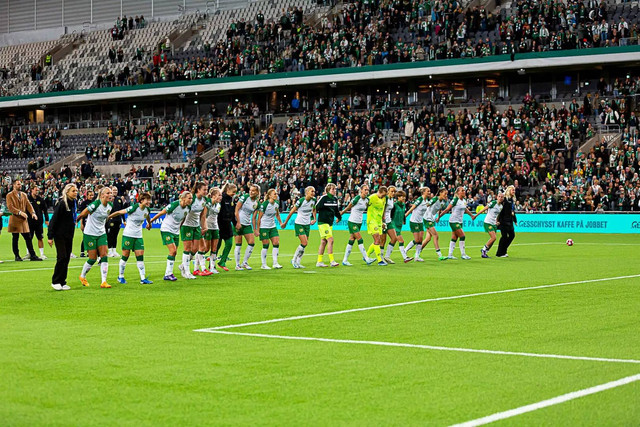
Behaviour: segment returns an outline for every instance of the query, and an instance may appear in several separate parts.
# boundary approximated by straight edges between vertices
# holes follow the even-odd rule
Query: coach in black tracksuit
[[[124,216],[118,216],[110,219],[106,224],[107,237],[109,252],[108,256],[117,256],[117,243],[118,237]],[[112,187],[112,191],[114,192],[115,196],[114,196],[112,212],[116,212],[127,207],[126,200],[123,195],[117,195],[118,191],[116,187]]]
[[[497,219],[498,228],[501,232],[501,236],[496,254],[497,257],[506,257],[508,256],[507,252],[508,248],[514,239],[515,237],[514,224],[517,224],[517,218],[514,211],[515,209],[515,189],[513,186],[509,186],[506,191],[502,209]]]
[[[41,257],[45,257],[43,252],[44,244],[43,239],[44,235],[43,231],[43,221],[46,221],[47,225],[49,224],[49,220],[48,207],[46,202],[39,194],[39,187],[36,186],[31,188],[31,190],[28,199],[32,206],[36,215],[37,219],[29,218],[29,227],[31,235],[31,240],[35,236],[37,239]]]

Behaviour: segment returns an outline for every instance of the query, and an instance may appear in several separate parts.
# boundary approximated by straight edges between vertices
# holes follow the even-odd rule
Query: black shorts
[[[30,222],[29,225],[32,236],[35,235],[38,240],[43,240],[43,224],[38,222]]]
[[[222,240],[226,240],[233,237],[233,226],[231,222],[226,222],[220,221],[218,222],[220,238]]]

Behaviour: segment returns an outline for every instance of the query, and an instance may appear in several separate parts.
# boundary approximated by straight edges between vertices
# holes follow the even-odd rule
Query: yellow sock
[[[382,261],[381,256],[381,250],[379,245],[374,245],[374,251],[378,262],[380,262]]]
[[[369,257],[371,253],[375,252],[374,251],[374,248],[375,244],[373,243],[368,247],[367,252],[367,256]]]
[[[330,262],[334,262],[334,254],[332,253],[330,253],[328,254]]]
[[[323,262],[323,255],[318,255],[318,261],[316,262],[320,263]]]

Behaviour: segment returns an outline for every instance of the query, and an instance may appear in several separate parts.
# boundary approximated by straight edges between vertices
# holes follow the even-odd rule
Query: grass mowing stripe
[[[425,345],[419,344],[401,343],[361,340],[336,339],[313,337],[291,336],[251,333],[247,333],[215,330],[201,330],[200,332],[263,338],[291,340],[312,341],[334,343],[353,344],[383,346],[392,347],[415,348],[431,350],[487,354],[544,358],[575,360],[614,363],[640,364],[640,360],[628,359],[621,359],[581,356],[562,355],[554,354],[519,352],[479,349]]]
[[[588,283],[617,280],[640,277],[640,274],[632,275],[612,277],[560,283],[508,289],[459,295],[418,300],[396,303],[358,308],[329,312],[295,316],[259,321],[213,327],[194,330],[196,332],[206,332],[227,329],[289,321],[328,316],[357,312],[419,304],[423,303],[468,298],[479,296],[491,295],[541,289]]]
[[[454,425],[453,427],[474,427],[483,425],[502,420],[547,407],[555,405],[586,396],[635,382],[640,380],[640,373],[614,381],[588,388],[576,391],[545,400],[535,403],[523,406],[506,411],[497,413],[477,419]]]

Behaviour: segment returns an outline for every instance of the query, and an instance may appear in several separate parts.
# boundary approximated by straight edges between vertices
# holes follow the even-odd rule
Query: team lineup
[[[462,260],[472,259],[466,252],[466,238],[463,229],[463,220],[465,213],[473,219],[485,213],[484,228],[490,237],[480,252],[483,258],[489,258],[488,253],[495,241],[500,221],[516,223],[512,208],[514,188],[510,187],[473,213],[467,208],[465,188],[459,187],[450,201],[447,189],[440,189],[435,195],[426,187],[420,189],[415,199],[409,203],[405,192],[394,187],[378,186],[373,193],[368,184],[362,184],[357,195],[341,210],[336,195],[336,184],[327,184],[321,197],[316,197],[316,189],[310,185],[282,221],[276,191],[270,188],[262,198],[258,185],[250,185],[248,193],[238,194],[238,187],[230,182],[222,188],[214,187],[209,189],[205,183],[197,182],[190,192],[186,191],[151,218],[152,195],[148,193],[138,195],[137,202],[124,209],[113,211],[113,193],[110,187],[99,188],[96,198],[77,217],[76,222],[83,222],[83,244],[89,254],[80,276],[82,286],[89,286],[87,275],[95,264],[100,264],[101,288],[110,288],[107,278],[109,268],[106,223],[113,218],[126,215],[119,265],[118,282],[126,285],[125,270],[132,251],[135,256],[141,285],[154,283],[145,275],[143,229],[150,230],[153,222],[164,216],[160,229],[161,240],[168,252],[163,280],[175,282],[174,268],[181,240],[184,248],[178,268],[182,277],[186,279],[219,274],[219,270],[229,272],[228,263],[232,248],[236,271],[253,270],[249,263],[257,238],[261,243],[261,270],[283,269],[279,261],[280,238],[278,229],[284,229],[295,213],[294,231],[299,243],[291,260],[294,269],[304,269],[301,260],[310,242],[311,226],[317,223],[320,237],[316,267],[352,266],[350,259],[355,244],[367,266],[376,263],[380,266],[395,264],[391,256],[397,246],[404,262],[425,262],[421,256],[429,242],[433,241],[436,257],[440,261],[453,260],[457,242]],[[349,238],[341,264],[335,260],[333,227],[346,212],[350,212],[348,223]],[[443,255],[436,225],[447,212],[452,233],[447,256]],[[498,250],[497,257],[507,257],[506,249],[513,238],[513,225],[507,234],[505,248]],[[413,238],[406,244],[401,232],[408,221]],[[373,239],[366,249],[362,231],[365,213],[367,234]],[[325,251],[330,259],[327,265],[324,261]],[[272,263],[267,264],[270,247]],[[242,254],[242,246],[245,241],[247,246]]]

